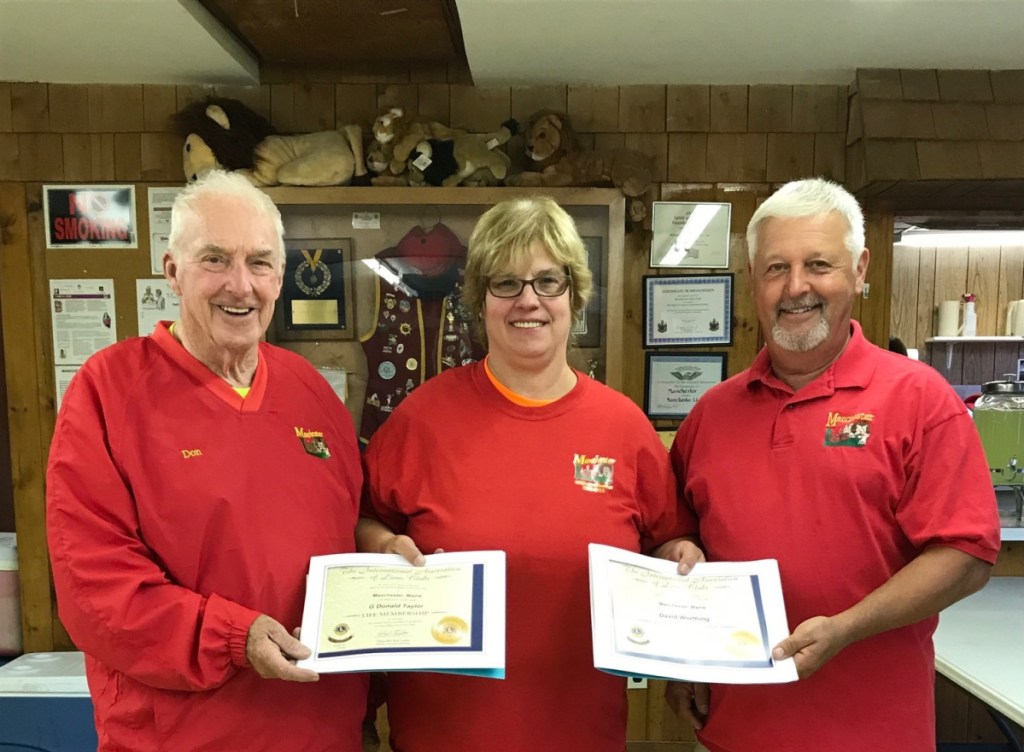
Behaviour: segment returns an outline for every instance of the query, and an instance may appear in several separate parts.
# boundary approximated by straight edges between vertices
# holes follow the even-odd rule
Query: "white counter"
[[[993,577],[983,590],[955,604],[942,612],[934,638],[937,671],[1015,723],[1024,725],[1024,577]]]

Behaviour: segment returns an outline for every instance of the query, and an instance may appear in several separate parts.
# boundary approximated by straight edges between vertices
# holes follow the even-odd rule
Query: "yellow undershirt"
[[[488,363],[489,356],[484,359],[484,366],[486,375],[494,386],[502,395],[515,404],[526,407],[541,407],[557,401],[556,399],[537,400],[520,395],[500,383],[491,370]]]
[[[234,391],[243,399],[247,397],[251,387],[233,387]],[[177,322],[173,322],[168,329],[169,333],[181,344],[180,338],[174,332]]]

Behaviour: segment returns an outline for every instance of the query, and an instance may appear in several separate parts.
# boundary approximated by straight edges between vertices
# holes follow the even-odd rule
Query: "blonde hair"
[[[481,321],[488,281],[491,276],[506,274],[523,265],[529,259],[531,244],[539,242],[555,262],[569,271],[572,319],[574,324],[580,320],[592,290],[592,275],[588,267],[586,249],[573,220],[566,211],[548,196],[539,195],[507,199],[495,205],[480,217],[469,239],[462,302],[476,323],[476,335],[486,345],[486,333]]]

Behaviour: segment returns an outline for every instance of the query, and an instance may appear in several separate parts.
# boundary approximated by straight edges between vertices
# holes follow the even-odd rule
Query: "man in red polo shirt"
[[[761,686],[671,684],[668,702],[697,729],[700,742],[711,752],[853,752],[857,751],[934,752],[933,634],[939,611],[985,585],[1000,544],[995,496],[978,436],[962,402],[934,369],[870,344],[850,316],[853,302],[863,289],[869,254],[864,245],[863,215],[855,199],[839,185],[815,178],[786,184],[757,210],[748,227],[749,269],[756,306],[766,345],[750,368],[706,393],[678,431],[671,454],[685,500],[700,519],[700,538],[709,561],[778,559],[791,634],[774,649],[775,658],[794,657],[801,680],[790,684]]]

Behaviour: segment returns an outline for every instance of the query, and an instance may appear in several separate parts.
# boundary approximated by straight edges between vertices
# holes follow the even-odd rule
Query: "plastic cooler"
[[[16,534],[0,531],[0,656],[12,656],[20,654],[22,650],[21,621]]]
[[[92,707],[85,676],[84,657],[80,651],[55,653],[32,653],[21,656],[0,668],[0,750],[30,750],[42,752],[84,752],[97,750],[98,742],[94,725]]]

